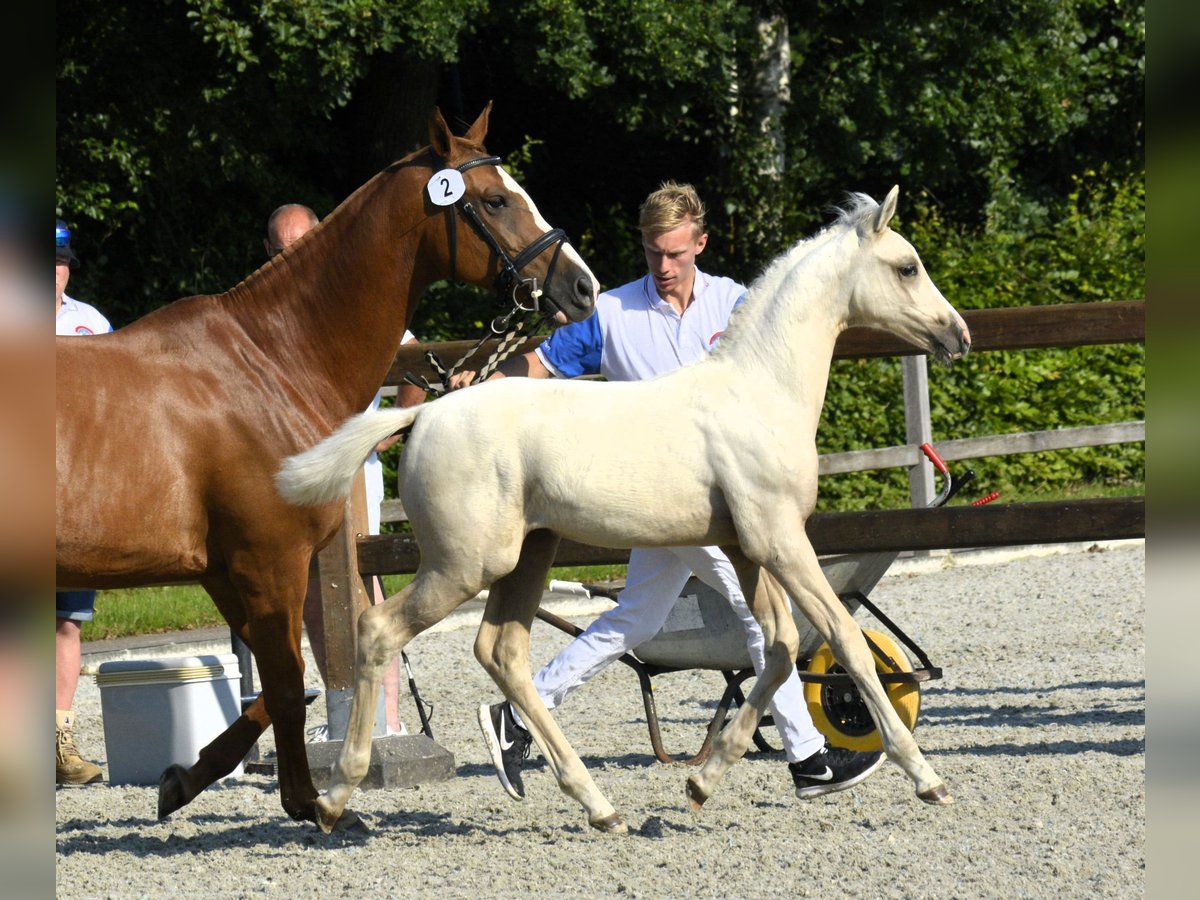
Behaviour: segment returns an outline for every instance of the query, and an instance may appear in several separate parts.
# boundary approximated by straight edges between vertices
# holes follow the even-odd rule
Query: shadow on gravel
[[[932,689],[928,693],[929,706],[922,710],[920,721],[923,727],[1002,728],[1033,729],[1047,737],[1064,728],[1081,729],[1089,735],[1084,739],[1041,740],[1028,743],[977,743],[942,749],[941,753],[969,753],[985,756],[1009,755],[1014,756],[1071,755],[1094,752],[1126,757],[1145,755],[1145,738],[1117,737],[1105,740],[1107,728],[1145,728],[1145,681],[1097,681],[1050,686]],[[995,704],[987,699],[998,696],[1027,698],[1026,702]],[[954,699],[964,701],[957,704],[946,702]]]
[[[155,856],[164,858],[238,846],[247,850],[294,849],[298,844],[355,843],[362,839],[320,835],[315,825],[283,819],[277,822],[267,822],[234,813],[230,814],[205,814],[168,819],[161,822],[154,818],[130,818],[99,821],[72,819],[56,826],[56,852],[63,856],[77,853],[106,856],[114,852],[130,854],[135,857]],[[185,822],[189,830],[194,827],[202,829],[199,833],[182,835],[177,831]]]

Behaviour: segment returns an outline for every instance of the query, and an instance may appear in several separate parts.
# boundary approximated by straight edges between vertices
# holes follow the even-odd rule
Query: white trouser
[[[620,656],[657,635],[692,573],[728,599],[746,629],[747,645],[755,672],[760,674],[765,662],[763,632],[748,608],[731,562],[718,547],[674,547],[632,550],[626,583],[616,606],[602,614],[534,677],[534,685],[549,710],[556,708],[572,692]],[[775,694],[770,709],[790,763],[805,759],[823,747],[824,738],[811,721],[795,667]]]

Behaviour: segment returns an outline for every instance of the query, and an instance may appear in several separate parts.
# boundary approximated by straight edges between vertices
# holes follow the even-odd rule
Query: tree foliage
[[[948,296],[965,306],[1128,298],[1143,281],[1145,4],[1123,0],[745,0],[405,0],[61,0],[58,6],[56,207],[73,224],[84,265],[71,281],[74,292],[104,309],[118,326],[182,295],[226,289],[262,263],[261,237],[267,213],[282,202],[305,202],[324,215],[383,165],[424,143],[426,116],[434,103],[463,125],[494,99],[489,148],[505,156],[551,222],[566,229],[606,286],[635,277],[644,267],[633,222],[644,195],[666,178],[695,182],[711,207],[710,240],[703,267],[750,281],[777,252],[826,221],[828,207],[852,189],[880,196],[895,182],[903,187],[901,217]],[[439,283],[418,307],[417,332],[430,340],[472,336],[492,312],[488,298]],[[903,433],[857,438],[876,416],[855,409],[857,388],[838,376],[830,393],[829,419],[848,426],[846,441],[858,446],[901,440]],[[956,416],[966,398],[945,399],[947,430],[960,435],[980,419]],[[1082,377],[1074,364],[1038,363],[1042,384]],[[1016,428],[1025,397],[995,396]],[[980,367],[1028,366],[997,354]],[[898,391],[884,401],[893,424]],[[876,385],[897,380],[873,372]]]

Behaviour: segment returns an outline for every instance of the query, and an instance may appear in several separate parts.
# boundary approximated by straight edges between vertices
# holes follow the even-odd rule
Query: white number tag
[[[446,168],[434,174],[427,184],[427,192],[432,203],[439,206],[445,206],[452,205],[465,194],[465,184],[461,173],[457,169]]]

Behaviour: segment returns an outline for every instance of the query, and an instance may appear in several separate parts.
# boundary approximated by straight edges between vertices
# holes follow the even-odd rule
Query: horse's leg
[[[303,600],[307,583],[310,548],[292,549],[286,554],[276,548],[273,552],[245,550],[231,555],[230,568],[235,585],[241,592],[248,622],[248,642],[253,649],[262,684],[261,700],[265,703],[265,711],[274,727],[281,806],[292,819],[316,822],[316,792],[311,779],[304,737],[306,706],[304,700],[304,664],[301,652]]]
[[[773,577],[748,560],[738,547],[724,548],[734,566],[751,612],[762,628],[764,639],[764,666],[745,702],[738,710],[732,721],[721,730],[704,765],[689,776],[686,788],[692,810],[698,810],[713,792],[726,771],[744,755],[751,742],[754,731],[765,714],[776,691],[785,681],[795,663],[799,640],[786,593]]]
[[[620,816],[599,790],[585,767],[534,688],[530,671],[529,652],[530,629],[541,599],[546,574],[553,560],[559,541],[558,537],[549,531],[530,532],[523,543],[517,567],[492,585],[481,626],[475,642],[476,658],[500,688],[504,695],[518,710],[537,742],[562,791],[584,806],[590,825],[600,831],[624,833],[628,830]]]
[[[234,723],[200,751],[198,760],[189,770],[177,764],[166,769],[160,778],[157,814],[160,820],[188,803],[215,781],[231,772],[243,759],[270,723],[263,700],[260,696]],[[223,581],[211,581],[204,585],[219,610],[236,633],[249,644],[247,624],[240,599],[230,585]]]
[[[325,832],[353,827],[360,821],[355,814],[345,809],[350,797],[368,771],[379,691],[384,670],[413,637],[442,619],[465,601],[478,594],[481,587],[430,569],[420,569],[410,584],[381,604],[369,607],[360,615],[357,625],[357,647],[355,669],[355,685],[344,743],[338,758],[331,771],[329,787],[316,801],[317,823]]]
[[[859,627],[829,585],[809,541],[804,537],[788,548],[790,555],[776,548],[766,563],[814,627],[829,644],[834,655],[854,681],[880,733],[887,756],[899,765],[914,782],[918,796],[930,804],[949,804],[952,799],[941,779],[923,757],[913,735],[904,725],[889,701],[876,673],[873,657]]]

